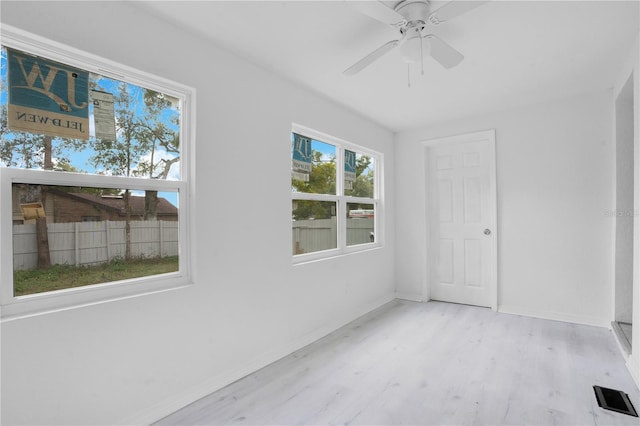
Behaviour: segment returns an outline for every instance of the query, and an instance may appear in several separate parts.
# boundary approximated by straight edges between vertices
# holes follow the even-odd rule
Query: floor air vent
[[[638,415],[631,402],[627,394],[621,391],[597,386],[593,386],[597,401],[601,408],[637,417]]]

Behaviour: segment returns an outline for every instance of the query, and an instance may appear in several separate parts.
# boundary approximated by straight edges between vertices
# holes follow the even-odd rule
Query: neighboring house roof
[[[125,208],[123,196],[103,196],[95,194],[77,193],[73,193],[56,190],[51,190],[50,192],[83,202],[98,205],[102,207],[113,211],[121,215],[125,215]],[[178,215],[178,209],[166,199],[162,197],[158,197],[158,203],[156,212],[158,216]],[[140,216],[144,215],[145,209],[145,196],[140,196],[130,195],[130,206],[132,215]]]

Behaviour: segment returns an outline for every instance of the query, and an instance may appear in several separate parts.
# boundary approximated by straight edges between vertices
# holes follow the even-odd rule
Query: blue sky
[[[313,151],[317,151],[322,153],[322,159],[326,161],[336,157],[336,147],[332,145],[316,140],[312,140],[311,146]]]

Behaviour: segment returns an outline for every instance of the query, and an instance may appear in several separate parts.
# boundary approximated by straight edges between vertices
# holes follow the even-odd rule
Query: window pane
[[[375,162],[373,157],[359,153],[345,150],[345,195],[370,198],[374,197],[374,178]]]
[[[293,192],[325,194],[336,195],[336,147],[332,145],[292,133],[292,179],[291,183]]]
[[[375,241],[375,225],[374,214],[375,210],[373,204],[367,204],[347,203],[347,229],[346,233],[348,246],[373,242]]]
[[[106,188],[57,186],[14,183],[12,189],[14,291],[15,296],[25,295],[178,271],[178,227],[179,223],[178,192],[136,191]]]
[[[67,78],[67,73],[74,74],[73,69],[46,59],[3,47],[1,55],[0,125],[0,166],[90,173],[117,176],[133,176],[145,178],[180,180],[180,101],[166,94],[132,84],[79,70],[82,75],[88,75],[83,85],[74,84],[74,78]],[[85,115],[80,121],[66,120],[64,114],[73,114],[79,105],[84,107]],[[78,132],[78,136],[69,136],[69,127]],[[50,105],[52,99],[56,99],[57,104]],[[75,99],[67,99],[72,92]],[[29,99],[37,106],[29,105]]]
[[[292,222],[293,236],[292,247],[294,255],[308,253],[337,248],[336,202],[308,200],[293,200],[292,205]]]

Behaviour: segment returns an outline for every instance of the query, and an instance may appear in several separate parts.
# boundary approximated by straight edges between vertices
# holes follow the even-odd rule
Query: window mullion
[[[346,249],[347,237],[347,207],[346,202],[344,197],[340,197],[338,204],[337,222],[338,234],[338,248],[342,250]]]
[[[299,192],[292,193],[292,200],[306,200],[329,201],[336,202],[340,199],[337,195],[329,194],[304,193]]]
[[[378,200],[374,198],[362,197],[356,197],[348,196],[344,198],[349,202],[352,203],[356,203],[369,204],[374,203]]]
[[[336,156],[336,194],[340,196],[344,196],[344,148],[336,147],[338,152]]]

